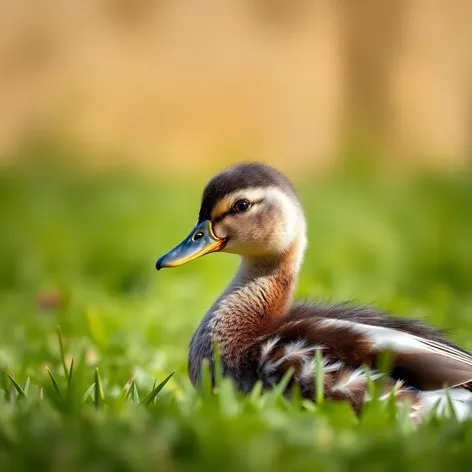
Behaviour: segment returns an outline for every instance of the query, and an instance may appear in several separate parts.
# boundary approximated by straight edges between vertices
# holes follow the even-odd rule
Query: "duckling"
[[[377,370],[380,356],[385,352],[391,353],[391,373],[383,379],[383,398],[393,394],[396,401],[408,403],[410,417],[415,421],[421,421],[433,407],[443,409],[452,404],[458,418],[467,418],[472,410],[472,355],[443,337],[441,332],[419,321],[396,317],[373,308],[346,303],[332,304],[297,302],[292,299],[307,245],[306,221],[303,208],[293,184],[279,171],[265,164],[245,163],[226,168],[212,179],[204,189],[197,223],[188,236],[180,244],[156,261],[156,269],[176,267],[207,254],[219,251],[239,255],[242,261],[233,279],[204,316],[190,343],[188,360],[189,378],[196,387],[201,377],[202,360],[207,359],[214,375],[213,345],[218,347],[224,375],[229,376],[240,391],[248,394],[259,380],[266,390],[275,387],[290,368],[292,374],[286,395],[296,383],[303,397],[315,400],[316,368],[322,366],[325,398],[349,402],[357,413],[369,399],[368,381],[382,376]],[[316,362],[316,351],[321,351],[322,362]]]

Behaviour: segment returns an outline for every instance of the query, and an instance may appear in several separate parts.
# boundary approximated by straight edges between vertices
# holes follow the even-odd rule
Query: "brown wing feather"
[[[332,357],[333,351],[328,346],[312,345],[301,339],[290,341],[278,335],[264,340],[259,346],[259,353],[258,376],[266,388],[271,388],[276,386],[288,370],[292,370],[293,374],[287,387],[286,394],[290,393],[296,383],[302,396],[312,400],[316,399],[316,370],[318,366],[315,360],[315,352],[319,349],[324,353],[321,364],[323,371],[323,386],[325,399],[348,402],[358,413],[369,397],[368,385],[369,378],[376,379],[379,375],[371,369],[350,366],[337,358]],[[393,394],[396,401],[403,402],[408,401],[411,405],[412,420],[417,416],[417,408],[421,401],[419,393],[404,387],[402,383],[390,377],[385,377],[383,384],[383,396]]]
[[[323,345],[323,353],[332,360],[341,361],[346,365],[354,368],[364,365],[375,368],[378,357],[383,351],[390,351],[394,354],[392,375],[410,385],[419,389],[430,390],[463,385],[467,388],[472,380],[472,356],[449,341],[442,339],[437,332],[414,321],[409,331],[408,320],[403,320],[400,324],[396,318],[384,320],[384,325],[374,324],[365,313],[362,317],[358,312],[352,321],[345,312],[342,317],[338,306],[333,307],[334,312],[330,314],[326,307],[321,312],[323,316],[318,316],[317,308],[304,305],[302,309],[296,307],[275,326],[274,333],[282,343],[294,343],[302,340],[308,346]],[[388,317],[376,314],[371,316],[378,321]]]

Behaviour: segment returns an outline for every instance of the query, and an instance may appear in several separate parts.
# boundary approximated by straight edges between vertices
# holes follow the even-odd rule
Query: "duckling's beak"
[[[196,224],[191,233],[180,244],[157,260],[156,265],[157,270],[169,267],[177,267],[209,253],[222,250],[226,244],[226,240],[218,237],[214,234],[210,220],[206,220]]]

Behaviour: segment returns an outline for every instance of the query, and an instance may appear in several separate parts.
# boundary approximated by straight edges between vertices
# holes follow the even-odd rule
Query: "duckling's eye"
[[[248,200],[242,199],[243,200],[238,200],[233,206],[233,212],[235,213],[239,213],[244,212],[248,210],[250,206],[250,202]]]

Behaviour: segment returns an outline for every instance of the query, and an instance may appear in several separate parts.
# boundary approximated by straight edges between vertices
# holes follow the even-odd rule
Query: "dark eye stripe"
[[[223,220],[223,219],[231,212],[227,211],[223,213],[214,217],[212,220],[213,223],[217,223]]]
[[[216,216],[211,219],[212,223],[215,224],[222,221],[227,216],[235,213],[232,206],[232,208],[231,209]],[[260,200],[256,200],[251,203],[250,204],[251,207],[262,202],[264,200],[262,199],[258,199]]]

